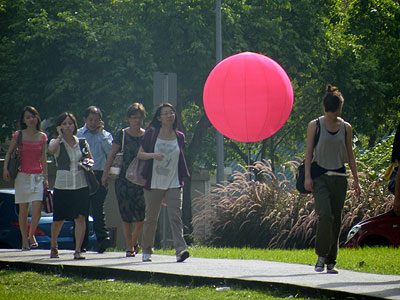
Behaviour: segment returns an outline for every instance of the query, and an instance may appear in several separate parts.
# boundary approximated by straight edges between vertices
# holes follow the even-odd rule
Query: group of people
[[[13,151],[17,148],[22,161],[15,182],[15,201],[19,206],[19,221],[22,240],[22,251],[39,247],[34,235],[40,218],[44,188],[48,188],[47,153],[54,156],[57,167],[53,198],[54,202],[53,222],[51,228],[51,243],[50,258],[59,258],[57,238],[65,220],[74,220],[75,259],[85,259],[84,253],[88,242],[88,217],[90,209],[94,220],[94,229],[97,239],[99,253],[103,253],[111,242],[105,226],[104,203],[106,197],[110,170],[117,153],[121,152],[123,156],[123,163],[119,174],[115,181],[115,188],[126,245],[126,257],[135,257],[142,247],[142,261],[151,262],[156,231],[162,200],[166,203],[176,255],[177,262],[182,262],[188,258],[189,254],[183,234],[182,209],[182,190],[184,178],[189,176],[184,154],[185,137],[183,133],[177,130],[177,119],[175,107],[168,103],[161,104],[156,110],[148,130],[142,128],[146,113],[144,106],[139,103],[134,103],[128,107],[125,118],[129,126],[118,131],[114,137],[104,129],[101,110],[93,105],[86,109],[84,116],[85,126],[78,128],[76,117],[70,112],[61,113],[56,120],[56,131],[47,148],[47,136],[41,129],[41,120],[38,112],[33,106],[28,106],[23,109],[19,123],[21,130],[14,133],[10,146],[5,158],[3,173],[4,180],[10,181],[7,166]],[[144,187],[132,183],[125,178],[127,167],[136,156],[145,162],[143,174],[147,182]],[[82,163],[93,164],[93,172],[101,185],[97,192],[90,195]],[[32,203],[32,221],[28,231],[27,217],[30,203]],[[18,135],[22,135],[22,143],[18,145]],[[139,247],[139,236],[142,231],[142,239]]]
[[[183,236],[182,209],[182,195],[183,179],[189,176],[184,154],[185,135],[176,129],[178,122],[174,106],[165,102],[157,108],[147,131],[142,128],[146,113],[144,106],[134,102],[126,111],[127,127],[118,131],[114,137],[105,130],[100,109],[94,106],[88,107],[84,116],[85,126],[78,129],[77,122],[73,114],[64,112],[56,120],[56,133],[46,150],[47,137],[41,130],[41,122],[38,111],[30,106],[24,108],[19,122],[21,130],[15,132],[5,159],[3,178],[9,181],[9,175],[6,167],[12,151],[17,147],[18,136],[22,134],[21,157],[21,167],[15,182],[15,202],[20,205],[19,221],[22,238],[22,251],[38,247],[34,234],[39,220],[44,187],[48,187],[46,152],[56,157],[57,167],[54,195],[55,208],[52,227],[51,258],[58,258],[57,237],[65,219],[73,219],[75,226],[75,248],[74,259],[85,259],[82,253],[87,245],[87,219],[90,206],[94,220],[94,226],[99,246],[98,252],[104,252],[109,245],[110,239],[105,227],[103,207],[112,163],[119,152],[123,155],[122,169],[114,183],[126,245],[126,257],[134,257],[142,249],[142,261],[151,261],[157,224],[162,202],[166,202],[177,261],[182,262],[190,256]],[[353,178],[354,196],[360,195],[356,163],[352,148],[352,126],[340,117],[344,101],[342,94],[336,87],[328,85],[323,101],[324,115],[309,123],[307,133],[304,188],[312,192],[315,199],[315,209],[318,216],[315,250],[318,258],[314,271],[323,272],[326,266],[328,273],[338,273],[335,269],[343,208],[347,189],[347,175],[345,166],[348,162]],[[142,176],[147,180],[144,187],[134,184],[125,178],[127,168],[135,157],[146,162]],[[102,187],[93,195],[89,196],[87,183],[80,164],[82,160],[94,161],[93,170]],[[394,140],[392,160],[397,163],[400,159],[400,124]],[[394,212],[400,216],[400,172],[398,172],[395,191]],[[32,204],[32,219],[29,233],[27,229],[27,216],[30,201]],[[142,239],[139,247],[139,236],[142,231]]]

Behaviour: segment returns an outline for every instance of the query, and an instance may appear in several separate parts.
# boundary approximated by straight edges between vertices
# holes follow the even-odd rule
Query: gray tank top
[[[329,133],[326,128],[325,123],[325,117],[319,117],[320,127],[320,136],[318,142],[315,148],[315,154],[313,160],[320,166],[328,170],[335,170],[339,169],[345,165],[343,164],[348,162],[348,157],[346,147],[346,136],[345,125],[343,119],[339,118],[341,122],[339,130],[334,134]]]

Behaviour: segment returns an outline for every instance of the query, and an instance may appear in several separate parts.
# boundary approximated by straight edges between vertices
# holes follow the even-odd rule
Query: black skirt
[[[88,216],[89,208],[89,197],[88,188],[86,187],[76,190],[70,190],[54,189],[54,198],[53,196],[54,206],[53,221],[71,220],[71,221],[79,217],[79,215]]]

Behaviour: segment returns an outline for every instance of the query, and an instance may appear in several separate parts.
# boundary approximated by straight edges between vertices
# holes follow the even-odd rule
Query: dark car
[[[397,216],[392,210],[390,211],[363,221],[352,227],[348,234],[347,240],[344,246],[348,248],[353,248],[365,246],[391,246],[396,247],[400,246],[400,216]]]
[[[15,191],[14,189],[0,189],[0,248],[6,248],[21,249],[21,234],[19,229],[18,216],[18,205],[15,205],[14,197]],[[36,239],[39,245],[38,249],[50,249],[51,241],[51,226],[53,219],[52,214],[47,214],[43,211],[37,228],[35,234]],[[59,249],[75,249],[73,237],[73,221],[65,221],[57,240]],[[93,250],[97,249],[97,243],[95,234],[93,230],[93,221],[90,216],[89,223],[89,235],[88,250]],[[28,226],[30,225],[31,215],[31,211],[29,211]]]

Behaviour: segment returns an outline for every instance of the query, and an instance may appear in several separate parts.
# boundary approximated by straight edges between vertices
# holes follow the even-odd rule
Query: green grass
[[[356,249],[339,249],[337,264],[338,268],[361,272],[392,275],[400,275],[400,259],[399,250],[391,247],[376,247],[370,248],[369,247]],[[252,259],[284,262],[311,265],[315,265],[317,257],[313,249],[299,250],[273,250],[261,249],[239,248],[221,248],[199,247],[189,247],[190,255],[194,257],[213,258],[246,259]],[[154,253],[159,254],[173,255],[175,250],[158,250]]]
[[[14,300],[25,299],[76,299],[80,300],[97,299],[103,300],[120,299],[139,299],[144,300],[173,299],[208,299],[213,300],[224,299],[286,299],[290,298],[301,299],[329,299],[321,295],[304,295],[282,290],[252,290],[241,287],[231,286],[230,290],[221,292],[217,291],[216,286],[207,285],[201,287],[159,282],[132,282],[116,280],[95,280],[78,277],[67,277],[61,274],[55,274],[31,272],[22,272],[10,269],[2,269],[0,273],[0,299]],[[371,273],[400,275],[399,267],[400,261],[399,249],[387,248],[365,248],[361,249],[339,249],[338,268]],[[191,256],[209,258],[252,259],[267,260],[314,265],[316,257],[313,249],[301,250],[274,250],[239,248],[221,248],[189,247]],[[155,254],[174,255],[174,250],[157,250]]]
[[[152,300],[167,299],[176,300],[180,299],[185,300],[198,300],[202,299],[219,300],[256,299],[286,299],[291,296],[297,299],[329,299],[324,297],[311,298],[307,296],[294,295],[289,292],[276,291],[254,290],[233,287],[229,290],[220,292],[213,286],[198,287],[177,285],[165,285],[157,283],[136,283],[120,281],[106,280],[91,280],[78,277],[66,277],[56,274],[46,274],[34,272],[19,272],[15,270],[0,270],[0,299],[15,300],[27,299],[56,300],[66,299],[87,300],[94,299],[98,300],[125,299]]]

